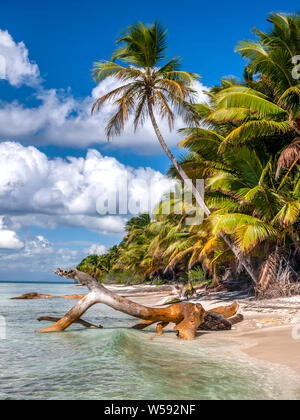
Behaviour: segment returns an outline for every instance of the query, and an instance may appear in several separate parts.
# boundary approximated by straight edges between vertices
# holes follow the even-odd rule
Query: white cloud
[[[16,43],[8,32],[0,29],[0,61],[1,71],[0,78],[6,79],[12,86],[19,86],[23,84],[34,86],[38,86],[40,79],[38,66],[30,61],[28,57],[28,51],[23,42]]]
[[[36,148],[32,146],[26,147],[16,142],[2,142],[0,146],[0,212],[3,216],[1,221],[4,229],[17,231],[28,226],[35,226],[51,228],[62,226],[84,227],[90,230],[106,234],[120,234],[128,216],[127,210],[119,215],[117,207],[115,213],[99,212],[99,203],[105,203],[106,198],[114,191],[121,195],[115,195],[124,208],[128,197],[128,207],[132,214],[141,212],[148,209],[135,204],[149,204],[149,211],[153,208],[164,194],[172,188],[173,182],[158,171],[148,168],[141,168],[135,169],[124,165],[114,158],[102,156],[97,150],[89,150],[85,158],[70,157],[65,160],[60,158],[50,160]],[[127,197],[123,193],[128,190]]]
[[[106,79],[93,89],[90,96],[82,99],[75,98],[69,90],[63,91],[58,91],[54,89],[48,90],[43,89],[39,83],[39,71],[37,65],[30,62],[28,58],[28,52],[23,42],[16,44],[8,32],[0,30],[0,57],[4,57],[6,65],[6,78],[13,86],[18,86],[24,83],[37,86],[36,97],[40,104],[33,107],[29,107],[16,101],[9,103],[1,101],[0,106],[0,140],[21,140],[31,144],[42,145],[51,144],[78,147],[87,147],[94,144],[106,144],[105,126],[113,114],[114,108],[112,104],[107,104],[97,113],[91,116],[91,108],[94,101],[101,96],[120,85],[120,82],[112,78]],[[162,152],[156,137],[150,120],[145,121],[145,126],[134,134],[133,121],[129,120],[123,134],[111,141],[109,147],[132,148],[137,154],[154,154]],[[170,134],[167,122],[158,118],[158,123],[165,138],[170,146],[175,146],[180,139],[177,130],[185,125],[181,118],[177,118],[174,129]],[[198,102],[205,102],[206,96],[202,91],[206,89],[200,82],[196,82],[194,87],[198,94]]]
[[[14,100],[12,103],[2,103],[0,110],[0,123],[2,127],[0,130],[0,136],[3,138],[17,139],[22,138],[29,140],[36,136],[42,136],[42,132],[49,130],[49,132],[55,128],[57,129],[63,126],[69,115],[73,111],[76,104],[73,98],[61,95],[56,91],[52,89],[52,90],[41,91],[35,96],[41,103],[41,105],[37,107],[28,108]],[[47,137],[45,137],[45,142],[42,138],[41,143],[47,143]],[[62,137],[60,136],[60,140],[62,143]],[[57,138],[57,143],[60,143]]]
[[[104,245],[93,243],[89,248],[85,248],[84,251],[85,254],[88,255],[101,255],[106,253],[107,251],[106,247]]]
[[[54,90],[42,90],[36,95],[41,105],[29,108],[17,102],[3,103],[0,109],[0,138],[21,139],[38,145],[53,144],[80,147],[86,147],[92,144],[107,144],[105,132],[105,126],[113,114],[114,108],[111,104],[107,104],[97,113],[92,116],[90,112],[93,102],[99,97],[110,90],[118,86],[118,82],[110,78],[102,82],[92,92],[91,97],[76,100],[69,92],[58,92]],[[144,126],[134,133],[132,118],[127,124],[123,133],[111,141],[108,147],[129,148],[134,148],[135,153],[142,154],[156,153],[161,150],[150,120],[146,120]],[[174,146],[181,138],[176,131],[185,125],[182,119],[177,117],[173,131],[169,132],[167,121],[158,119],[159,126],[169,146]],[[206,99],[202,91],[205,87],[198,82],[195,86],[198,93],[200,103]]]
[[[2,249],[0,248],[0,271],[13,272],[19,271],[21,276],[29,272],[29,273],[40,272],[49,274],[53,270],[58,267],[64,268],[68,268],[72,266],[76,266],[85,255],[84,253],[67,248],[56,249],[53,244],[44,237],[40,235],[36,236],[31,235],[27,235],[22,242],[22,246],[19,250],[17,247],[9,249]],[[1,233],[4,231],[0,231],[0,244],[1,242]],[[13,232],[12,237],[17,235]]]
[[[54,229],[61,226],[74,227],[82,227],[99,233],[120,235],[127,220],[127,214],[119,214],[100,215],[97,211],[101,199],[108,196],[111,191],[124,189],[124,179],[128,180],[128,197],[132,210],[141,211],[140,203],[146,203],[149,197],[148,186],[151,182],[151,206],[155,205],[166,191],[174,184],[159,172],[149,168],[135,169],[124,165],[114,158],[102,156],[97,150],[89,150],[85,158],[50,159],[33,146],[26,147],[17,142],[7,141],[8,139],[36,145],[45,145],[49,144],[79,147],[85,147],[95,144],[106,145],[105,126],[115,110],[111,104],[106,104],[100,112],[91,117],[90,111],[92,104],[98,97],[115,88],[119,83],[111,77],[102,82],[85,98],[75,98],[70,90],[43,89],[38,66],[30,60],[28,50],[23,42],[16,43],[7,31],[0,30],[0,78],[4,79],[11,85],[17,87],[23,85],[32,86],[37,103],[34,107],[16,101],[10,102],[0,101],[0,146],[0,218],[0,271],[13,270],[36,272],[46,272],[58,266],[65,268],[76,265],[86,254],[105,252],[105,247],[99,243],[85,244],[83,251],[66,248],[57,248],[43,236],[24,235],[24,230],[31,226]],[[121,147],[134,150],[135,154],[149,154],[159,152],[160,148],[150,121],[146,121],[142,130],[134,134],[131,120],[121,136],[113,140],[110,147]],[[174,146],[179,140],[176,130],[185,124],[178,118],[173,132],[169,133],[167,121],[157,120],[169,146]],[[199,102],[205,101],[204,86],[198,82],[195,87],[199,94]],[[118,202],[123,204],[124,198]]]
[[[57,247],[58,244],[51,243],[48,239],[41,235],[36,236],[29,233],[20,240],[17,236],[16,232],[4,230],[1,227],[0,232],[0,277],[3,277],[3,273],[15,274],[16,280],[30,279],[33,274],[38,274],[39,281],[44,277],[47,279],[53,270],[59,267],[65,269],[72,267],[76,267],[82,259],[88,255],[95,254],[99,255],[106,252],[106,247],[98,243],[85,242],[86,245],[89,244],[89,248],[77,249],[71,249],[69,246],[77,245],[69,242],[68,247]],[[0,218],[0,227],[3,223],[2,218]]]
[[[24,243],[19,239],[16,233],[16,232],[9,230],[0,230],[0,249],[14,249],[12,250],[20,249],[24,247]]]

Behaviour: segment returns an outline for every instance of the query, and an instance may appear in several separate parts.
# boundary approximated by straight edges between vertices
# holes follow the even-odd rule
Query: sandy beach
[[[167,326],[163,335],[156,335],[154,324],[142,331],[132,330],[135,319],[106,305],[94,305],[82,319],[96,325],[103,324],[103,329],[89,329],[76,324],[61,333],[47,334],[34,334],[41,324],[38,320],[41,315],[62,316],[77,302],[62,297],[87,293],[86,287],[76,287],[72,284],[38,284],[35,289],[39,294],[57,296],[52,298],[11,300],[12,296],[23,295],[34,290],[32,284],[2,284],[2,303],[3,313],[7,313],[7,339],[0,342],[1,362],[1,386],[0,399],[15,398],[53,399],[68,398],[97,399],[208,399],[277,399],[300,400],[300,377],[299,340],[292,338],[292,331],[299,323],[299,297],[261,302],[238,298],[231,294],[213,294],[195,299],[208,310],[213,307],[229,304],[237,299],[240,306],[239,313],[244,315],[244,321],[234,325],[230,331],[198,331],[195,340],[181,340],[177,338],[172,323]],[[144,285],[130,286],[106,285],[111,289],[133,301],[152,307],[162,306],[164,302],[174,298],[171,288],[163,291],[165,287]],[[82,381],[83,374],[85,378],[84,387]]]
[[[200,302],[206,310],[217,306],[230,304],[234,301],[238,302],[240,306],[238,313],[243,314],[245,320],[233,326],[231,331],[227,331],[209,332],[204,335],[199,334],[196,340],[205,340],[205,335],[210,334],[218,335],[220,339],[234,341],[239,345],[241,350],[250,356],[273,363],[277,363],[288,366],[297,371],[300,375],[300,296],[258,301],[251,298],[236,298],[236,294],[232,293],[216,293],[191,300],[191,302]],[[155,286],[152,291],[144,296],[139,296],[142,292],[142,287],[136,286],[127,287],[121,286],[113,286],[114,291],[122,294],[126,293],[129,299],[148,306],[158,307],[170,298],[171,300],[175,296],[161,293],[155,295]],[[169,325],[166,329],[172,329],[173,325]],[[137,296],[131,295],[133,292]]]
[[[195,340],[205,340],[211,333],[223,340],[229,340],[231,344],[235,342],[243,352],[252,357],[270,362],[288,366],[300,373],[300,296],[263,300],[256,300],[250,297],[242,297],[237,293],[214,293],[191,299],[190,302],[199,303],[207,310],[217,306],[228,305],[236,301],[239,305],[238,313],[243,315],[244,320],[234,325],[230,331],[208,331],[203,334],[199,333]],[[128,286],[122,285],[105,285],[108,289],[128,299],[149,307],[164,307],[167,302],[177,297],[174,287],[165,285],[161,286],[141,285]],[[85,287],[82,294],[59,296],[62,298],[78,300],[85,295]],[[171,331],[175,325],[170,324],[163,330]],[[48,297],[56,297],[48,295],[44,295]]]

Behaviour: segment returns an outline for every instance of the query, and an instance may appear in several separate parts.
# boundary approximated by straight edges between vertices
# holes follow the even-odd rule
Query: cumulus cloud
[[[56,126],[56,129],[63,126],[69,115],[73,112],[76,105],[74,99],[63,94],[61,95],[53,89],[52,90],[40,91],[35,97],[41,102],[40,106],[29,108],[15,101],[11,103],[6,103],[2,102],[0,108],[0,125],[1,123],[0,135],[2,138],[19,139],[21,138],[29,141],[35,137],[40,138],[40,144],[48,143],[42,139],[43,133],[46,130],[52,131]],[[62,133],[59,134],[60,142],[63,142]],[[58,137],[56,142],[59,143]],[[37,139],[33,141],[39,142]]]
[[[13,86],[19,86],[23,84],[31,86],[36,86],[39,84],[40,78],[39,70],[37,65],[29,60],[27,48],[23,42],[16,43],[8,32],[0,29],[0,78],[5,79]]]
[[[2,221],[5,225],[5,229],[17,231],[27,226],[35,226],[51,228],[62,226],[84,227],[90,230],[106,234],[120,234],[129,214],[136,214],[153,208],[157,204],[161,197],[173,187],[173,181],[151,168],[140,168],[136,169],[124,165],[114,158],[102,156],[98,151],[92,149],[88,151],[85,158],[77,158],[73,157],[50,159],[35,147],[31,146],[26,147],[17,142],[2,142],[0,146],[0,212],[3,216]],[[116,206],[113,210],[110,205],[113,191]],[[121,207],[123,211],[119,215]]]
[[[25,270],[33,272],[47,271],[57,266],[69,267],[76,264],[87,254],[105,252],[105,247],[99,243],[85,244],[86,248],[81,251],[65,248],[58,248],[43,236],[24,235],[24,230],[31,226],[53,229],[63,226],[72,227],[82,227],[95,232],[110,235],[121,235],[129,214],[151,210],[161,197],[173,187],[173,182],[159,172],[149,168],[141,168],[135,169],[124,165],[112,157],[105,157],[95,150],[89,150],[85,158],[74,157],[50,159],[33,145],[52,145],[79,147],[86,147],[94,144],[101,145],[106,144],[105,126],[113,114],[115,106],[108,104],[92,117],[90,112],[93,102],[99,97],[118,86],[119,82],[111,78],[104,80],[85,98],[76,98],[70,90],[45,89],[42,84],[38,66],[29,59],[29,53],[23,41],[17,43],[7,31],[0,30],[0,78],[16,88],[22,85],[31,86],[36,105],[32,106],[18,101],[8,102],[0,100],[0,175],[0,269],[3,273],[7,269]],[[141,130],[134,134],[130,120],[121,136],[113,140],[110,147],[121,147],[134,150],[135,154],[153,154],[159,152],[160,148],[149,119]],[[157,119],[168,144],[173,147],[179,140],[176,130],[185,125],[179,117],[173,132],[169,133],[167,122]],[[196,83],[195,88],[198,92],[198,102],[205,102],[204,86],[200,83]],[[115,202],[111,200],[113,191],[117,194]],[[23,146],[18,141],[32,146]]]
[[[16,233],[16,232],[9,230],[0,230],[0,249],[20,249],[24,247],[24,243],[19,239]]]
[[[20,239],[16,232],[4,229],[5,225],[4,217],[0,217],[0,278],[2,279],[6,272],[10,277],[14,274],[16,280],[30,279],[33,274],[41,280],[40,272],[46,280],[50,276],[52,271],[58,267],[65,269],[72,267],[76,267],[81,260],[88,255],[93,254],[101,255],[106,252],[106,247],[98,243],[94,243],[83,241],[83,244],[90,246],[86,248],[72,249],[70,246],[82,244],[80,243],[66,243],[64,247],[58,246],[59,244],[52,243],[42,235],[34,235],[29,232]]]
[[[8,138],[17,140],[21,138],[26,141],[38,145],[54,144],[67,146],[84,147],[94,144],[107,144],[105,132],[105,126],[113,114],[115,107],[111,104],[107,104],[97,113],[92,116],[90,112],[93,102],[102,95],[118,86],[118,81],[108,78],[93,90],[91,96],[83,99],[75,99],[70,92],[51,90],[41,90],[35,95],[40,103],[37,107],[27,107],[15,101],[11,103],[1,103],[0,112],[0,138],[4,139]],[[146,120],[144,126],[135,133],[133,129],[133,118],[127,124],[123,133],[111,141],[109,147],[134,148],[135,153],[144,154],[156,153],[161,150],[157,140],[150,119]],[[167,121],[158,119],[160,129],[169,145],[174,147],[180,139],[177,130],[185,125],[179,116],[176,120],[174,130],[170,133]],[[197,82],[195,87],[198,92],[199,102],[205,101],[204,86]]]
[[[85,254],[79,251],[66,248],[62,248],[56,249],[54,245],[41,235],[36,236],[32,235],[27,235],[22,242],[22,246],[19,250],[18,248],[4,249],[0,246],[0,271],[15,271],[22,273],[22,277],[26,273],[40,272],[49,274],[54,269],[58,267],[65,268],[77,265]],[[1,243],[1,235],[2,231],[0,231],[0,245]],[[19,278],[20,281],[23,278]]]
[[[106,144],[105,127],[112,115],[115,108],[112,104],[107,104],[97,113],[91,116],[91,108],[94,101],[101,96],[119,86],[120,82],[112,78],[108,78],[95,87],[87,98],[75,98],[69,89],[58,91],[54,89],[45,90],[39,82],[39,71],[37,65],[30,62],[28,58],[28,51],[22,42],[17,44],[8,32],[0,30],[0,58],[6,67],[5,78],[11,85],[18,86],[25,83],[37,87],[35,95],[39,105],[31,107],[15,101],[9,103],[2,101],[0,105],[0,140],[19,140],[38,145],[46,145],[50,144],[77,147],[87,147],[94,144]],[[136,154],[155,154],[161,151],[152,126],[150,120],[146,120],[144,127],[135,133],[133,129],[133,121],[129,121],[123,133],[112,141],[109,147],[134,148]],[[177,117],[174,129],[170,134],[167,121],[158,119],[159,125],[169,145],[173,146],[180,140],[176,130],[183,127],[185,123]],[[198,94],[197,102],[203,102],[207,99],[203,91],[206,89],[200,82],[196,82],[194,87]]]
[[[18,250],[24,247],[24,243],[19,239],[16,233],[12,230],[10,230],[6,229],[5,221],[3,216],[1,216],[0,219],[0,250]]]
[[[85,254],[88,255],[101,255],[106,253],[107,251],[106,247],[104,245],[93,243],[89,248],[85,248],[84,251]]]

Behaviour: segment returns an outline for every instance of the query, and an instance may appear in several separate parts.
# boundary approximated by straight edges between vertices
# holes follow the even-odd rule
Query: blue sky
[[[94,194],[101,194],[117,172],[135,179],[156,180],[160,186],[169,163],[158,146],[149,125],[135,135],[130,130],[107,146],[103,132],[105,115],[92,120],[89,115],[90,103],[112,85],[108,83],[97,88],[90,74],[93,61],[101,59],[109,59],[115,45],[115,39],[127,25],[140,21],[148,23],[158,20],[168,29],[169,57],[181,55],[183,68],[202,75],[199,93],[203,100],[202,89],[217,83],[222,76],[233,75],[242,76],[244,62],[233,50],[239,40],[254,38],[250,30],[255,26],[266,31],[269,26],[265,19],[271,11],[291,13],[300,8],[298,2],[261,1],[255,0],[250,3],[235,1],[222,2],[176,1],[153,1],[147,7],[140,1],[121,2],[77,1],[54,1],[50,3],[28,0],[12,0],[1,6],[0,27],[0,53],[7,61],[6,76],[0,80],[0,216],[0,280],[52,280],[51,268],[58,264],[63,266],[74,265],[90,250],[101,252],[120,240],[126,217],[105,219],[94,214],[95,200]],[[175,153],[178,136],[175,132],[168,134],[163,124],[162,129]],[[87,156],[87,149],[97,150]],[[97,176],[102,178],[98,185]]]

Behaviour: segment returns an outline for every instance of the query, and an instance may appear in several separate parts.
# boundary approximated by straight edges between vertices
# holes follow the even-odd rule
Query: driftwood
[[[104,327],[100,325],[95,325],[81,319],[77,319],[79,320],[74,321],[74,323],[78,323],[87,328],[94,329],[100,329]],[[45,321],[56,322],[60,320],[60,318],[46,316],[42,316],[37,319],[40,323],[40,321]]]
[[[41,294],[34,292],[30,292],[17,297],[13,297],[9,299],[14,300],[15,300],[30,299],[28,300],[41,299],[54,298],[55,296],[47,294]]]
[[[57,298],[61,298],[74,300],[78,300],[84,297],[86,295],[84,294],[78,294],[72,295],[58,296],[47,294],[42,294],[35,292],[31,292],[29,293],[23,294],[19,296],[10,298],[12,300],[31,300],[40,299]]]
[[[75,294],[60,296],[50,295],[46,294],[42,294],[35,292],[31,292],[29,293],[23,294],[19,296],[10,298],[12,300],[32,300],[39,299],[56,298],[60,298],[74,300],[79,300],[86,296],[86,294]],[[142,293],[134,292],[120,295],[126,297],[140,297],[147,296],[164,294],[165,296],[165,292],[157,291],[159,292],[153,291],[153,288],[151,292],[146,292]],[[171,292],[167,293],[170,295],[174,295],[177,293]]]
[[[227,330],[231,330],[232,326],[233,325],[239,322],[243,321],[244,318],[243,315],[239,314],[235,316],[228,319],[224,316],[220,314],[211,312],[208,312],[205,317],[204,322],[200,325],[198,329],[201,330],[208,331]]]
[[[64,330],[73,323],[78,321],[85,312],[92,306],[98,303],[102,303],[129,315],[143,320],[133,328],[142,329],[154,323],[158,323],[157,328],[157,333],[161,334],[164,327],[171,323],[175,324],[174,330],[176,330],[179,338],[186,339],[194,339],[199,326],[205,324],[205,319],[211,312],[215,324],[219,324],[223,330],[226,323],[228,328],[229,326],[225,320],[236,314],[238,308],[237,304],[224,307],[219,307],[206,312],[201,304],[185,302],[177,303],[164,308],[152,308],[141,305],[131,301],[108,290],[91,276],[76,269],[72,269],[65,271],[59,269],[54,272],[59,276],[75,280],[88,287],[90,292],[85,296],[63,317],[49,327],[36,332],[43,333],[56,332]]]
[[[71,295],[57,296],[65,299],[75,300],[79,300],[86,296],[86,294],[73,294]]]
[[[204,319],[204,322],[200,325],[198,329],[200,330],[209,331],[226,330],[230,330],[232,326],[231,322],[226,318],[223,316],[219,314],[211,313],[207,313]]]

